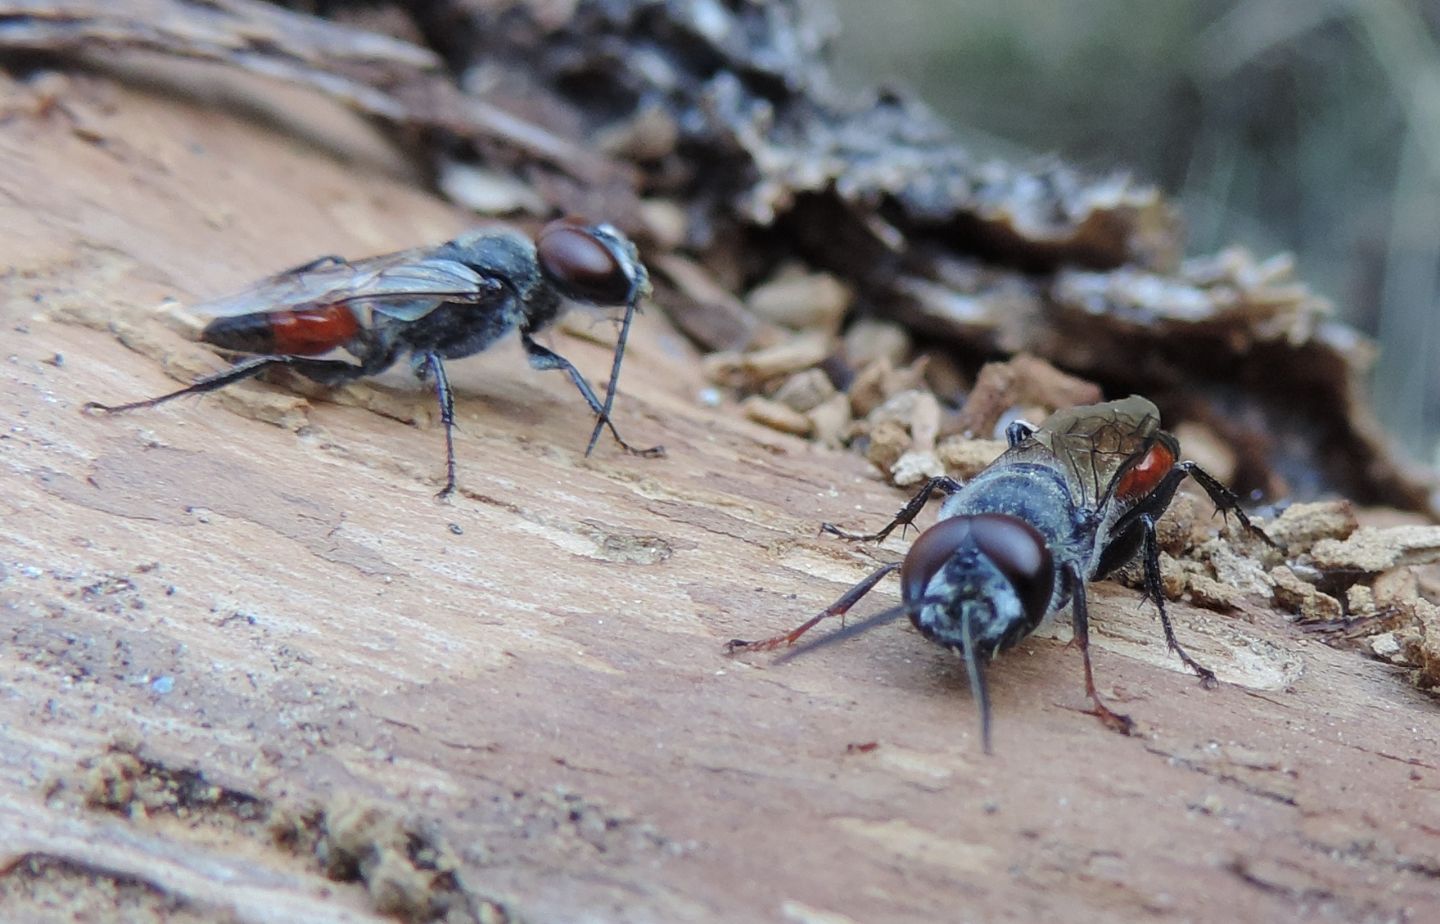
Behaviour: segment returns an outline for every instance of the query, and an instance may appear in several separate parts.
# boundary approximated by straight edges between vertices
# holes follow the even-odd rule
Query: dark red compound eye
[[[1029,523],[1015,517],[1002,514],[986,514],[972,517],[972,534],[977,545],[1011,583],[1021,600],[1026,615],[1034,621],[1043,616],[1054,590],[1054,570],[1051,555],[1041,534]]]
[[[569,220],[559,220],[546,225],[537,238],[537,257],[544,272],[562,288],[566,295],[576,299],[603,305],[625,304],[632,297],[633,283],[621,262],[607,245],[590,228]]]
[[[1015,517],[1003,514],[980,514],[971,516],[958,516],[943,520],[924,532],[912,545],[901,567],[902,595],[906,602],[921,599],[934,575],[968,542],[988,558],[1012,584],[1028,618],[1037,621],[1043,615],[1053,592],[1054,572],[1050,553],[1038,531],[1028,523]]]
[[[902,597],[907,603],[923,598],[926,588],[935,575],[963,544],[969,540],[971,534],[970,517],[953,517],[940,521],[920,534],[909,549],[900,569]]]

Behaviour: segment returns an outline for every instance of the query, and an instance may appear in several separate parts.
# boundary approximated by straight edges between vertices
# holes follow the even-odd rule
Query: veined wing
[[[477,303],[499,296],[503,285],[457,261],[423,256],[425,251],[411,250],[350,262],[330,262],[277,274],[234,296],[195,305],[193,312],[204,317],[226,317],[342,304],[361,307],[402,320],[417,320],[445,302]]]
[[[1137,395],[1120,400],[1059,410],[1020,444],[1005,454],[1012,461],[1028,461],[1040,456],[1052,456],[1063,468],[1081,505],[1094,509],[1105,499],[1116,477],[1141,456],[1159,431],[1159,412],[1153,403]]]

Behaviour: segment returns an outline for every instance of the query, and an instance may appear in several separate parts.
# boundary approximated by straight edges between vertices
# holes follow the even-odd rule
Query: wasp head
[[[648,275],[634,244],[610,224],[588,224],[568,218],[552,222],[544,227],[536,238],[537,259],[544,275],[569,299],[598,305],[633,305],[650,292]]]
[[[963,654],[972,691],[980,709],[984,750],[990,752],[990,713],[981,660],[1025,637],[1044,617],[1054,592],[1056,573],[1052,557],[1041,534],[1028,522],[1008,514],[988,513],[945,518],[924,532],[912,545],[901,567],[902,597],[911,620],[926,637]]]
[[[924,532],[911,547],[901,568],[902,595],[907,604],[921,604],[911,610],[911,617],[921,632],[941,644],[961,649],[973,647],[986,655],[1017,638],[1015,630],[1027,631],[1040,622],[1048,608],[1055,584],[1055,568],[1041,533],[1024,520],[1004,514],[990,513],[946,518]]]

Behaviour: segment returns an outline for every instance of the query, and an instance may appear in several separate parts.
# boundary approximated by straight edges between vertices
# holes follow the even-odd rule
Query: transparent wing
[[[1150,445],[1159,429],[1159,411],[1148,399],[1132,396],[1121,400],[1060,410],[1050,417],[1033,433],[1003,457],[1011,461],[1047,460],[1052,457],[1060,463],[1080,504],[1094,510],[1105,498],[1117,476]]]
[[[418,320],[445,302],[477,303],[498,296],[501,284],[454,260],[424,257],[424,252],[411,250],[353,262],[341,261],[309,266],[277,274],[236,295],[195,305],[191,310],[204,317],[228,317],[311,306],[362,305],[374,311],[401,320]]]

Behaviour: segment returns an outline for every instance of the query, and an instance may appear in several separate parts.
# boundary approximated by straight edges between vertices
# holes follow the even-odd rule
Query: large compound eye
[[[621,261],[608,246],[587,227],[569,220],[560,220],[548,224],[540,233],[536,242],[538,259],[544,273],[557,283],[569,297],[602,305],[618,305],[627,303],[632,295],[634,284]]]
[[[971,537],[971,517],[959,516],[942,520],[923,532],[912,544],[901,566],[901,576],[902,598],[908,603],[921,599],[924,595],[926,588],[935,575]]]
[[[1043,616],[1054,590],[1054,571],[1051,555],[1042,536],[1031,524],[1016,517],[1003,514],[981,514],[970,518],[971,534],[976,545],[1011,583],[1020,599],[1027,617],[1036,622]]]
[[[970,544],[993,563],[1014,588],[1028,618],[1036,622],[1043,616],[1053,592],[1054,574],[1051,555],[1038,531],[1026,521],[1004,514],[980,514],[945,519],[925,531],[912,545],[901,567],[902,596],[905,601],[912,602],[923,598],[926,588],[935,575],[963,546]]]

